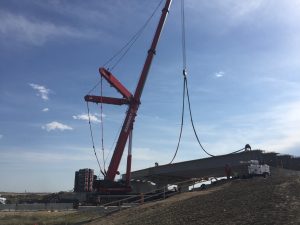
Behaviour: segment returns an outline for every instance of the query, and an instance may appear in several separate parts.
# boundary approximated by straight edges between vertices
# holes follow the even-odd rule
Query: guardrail
[[[119,200],[110,202],[105,204],[102,204],[100,207],[107,210],[107,211],[106,215],[118,211],[132,207],[138,206],[145,203],[161,200],[167,198],[185,191],[189,191],[189,187],[192,186],[197,183],[204,181],[203,179],[197,179],[199,178],[195,179],[191,179],[184,181],[172,184],[171,186],[176,185],[178,188],[171,190],[168,189],[169,185],[163,187],[150,192],[144,193]]]

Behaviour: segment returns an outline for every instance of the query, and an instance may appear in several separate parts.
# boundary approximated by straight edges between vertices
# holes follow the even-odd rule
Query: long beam
[[[186,180],[192,178],[212,177],[216,177],[225,176],[225,171],[224,169],[226,164],[230,165],[233,169],[241,166],[243,161],[256,160],[263,160],[263,155],[262,151],[258,150],[254,150],[250,151],[247,151],[240,153],[218,156],[200,159],[158,166],[148,168],[131,172],[131,179],[140,180],[146,180],[156,182],[170,182],[174,181]]]

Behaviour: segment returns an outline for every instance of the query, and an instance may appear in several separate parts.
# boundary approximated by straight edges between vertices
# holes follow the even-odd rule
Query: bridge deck
[[[241,161],[258,160],[263,160],[263,155],[262,151],[258,150],[253,150],[234,154],[224,155],[182,162],[152,167],[132,172],[130,177],[135,180],[144,180],[151,181],[157,183],[169,183],[169,184],[192,178],[213,177],[218,177],[225,176],[225,172],[224,169],[226,164],[230,165],[232,171],[236,171],[240,169],[244,165]]]

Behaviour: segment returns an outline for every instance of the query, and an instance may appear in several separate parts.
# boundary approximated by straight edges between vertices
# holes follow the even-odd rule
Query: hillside
[[[233,180],[226,184],[203,191],[184,193],[162,201],[146,204],[138,207],[125,210],[100,219],[89,224],[92,225],[115,225],[124,224],[128,225],[155,224],[165,225],[188,224],[267,224],[300,224],[300,177],[299,173],[282,170],[278,171],[276,169],[271,177],[266,179],[262,178],[257,178],[245,180]]]

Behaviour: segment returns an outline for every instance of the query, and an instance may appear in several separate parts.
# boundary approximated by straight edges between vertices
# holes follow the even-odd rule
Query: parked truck
[[[269,165],[265,164],[260,164],[258,160],[251,160],[249,161],[248,170],[248,174],[251,176],[263,176],[265,177],[270,175],[270,169]]]
[[[261,163],[257,160],[251,160],[247,161],[241,161],[239,166],[232,168],[232,172],[233,178],[247,178],[255,176],[261,176],[266,177],[271,175],[270,168],[270,166],[264,163]]]

